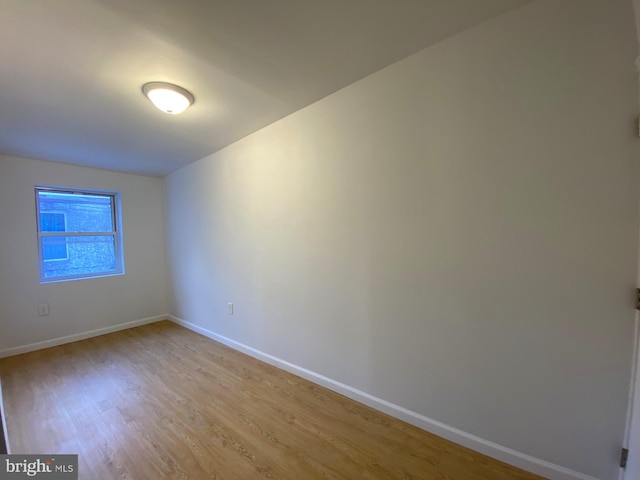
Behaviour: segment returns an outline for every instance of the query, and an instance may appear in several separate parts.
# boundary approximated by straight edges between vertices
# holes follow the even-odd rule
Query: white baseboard
[[[167,319],[169,315],[157,315],[159,316],[150,317],[94,330],[48,340],[11,348],[0,350],[0,358],[12,356],[60,345],[98,336],[147,324]]]
[[[446,439],[498,460],[552,480],[599,480],[596,478],[523,453],[473,435],[397,405],[322,375],[276,357],[218,334],[172,315],[166,316],[175,323],[269,364],[277,367],[306,379],[352,399]]]

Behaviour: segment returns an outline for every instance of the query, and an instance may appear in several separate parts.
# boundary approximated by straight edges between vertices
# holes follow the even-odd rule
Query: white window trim
[[[40,283],[53,283],[76,280],[124,275],[124,261],[122,223],[122,214],[120,192],[64,186],[44,185],[35,185],[34,189],[36,208],[36,224],[38,251],[38,259]],[[114,230],[110,232],[40,232],[40,204],[38,195],[39,191],[46,191],[62,193],[108,196],[112,197],[112,223]],[[44,277],[44,264],[42,250],[42,237],[67,237],[98,236],[112,236],[114,240],[116,267],[113,271],[79,274],[49,278]],[[66,227],[66,215],[65,217],[65,229]]]

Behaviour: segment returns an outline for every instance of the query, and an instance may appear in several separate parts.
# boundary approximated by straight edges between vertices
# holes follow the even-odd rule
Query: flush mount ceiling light
[[[181,113],[194,103],[194,97],[190,92],[183,88],[169,83],[159,82],[151,82],[143,85],[142,90],[145,95],[159,110],[169,114],[177,114]]]

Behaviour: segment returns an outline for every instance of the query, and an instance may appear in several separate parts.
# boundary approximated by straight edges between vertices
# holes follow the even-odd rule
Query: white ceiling
[[[122,171],[162,176],[201,158],[361,78],[449,36],[531,1],[523,0],[0,0],[0,152]],[[148,81],[166,81],[183,86],[194,94],[197,102],[182,115],[172,116],[157,111],[141,93],[141,86]]]

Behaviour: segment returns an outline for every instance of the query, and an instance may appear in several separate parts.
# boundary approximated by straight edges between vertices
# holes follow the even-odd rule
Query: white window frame
[[[122,233],[122,221],[120,192],[71,187],[67,186],[37,185],[34,187],[36,208],[36,221],[40,283],[50,283],[122,275],[124,274],[124,259]],[[41,232],[40,227],[40,211],[39,192],[46,192],[67,194],[107,196],[111,197],[111,209],[113,230],[108,232]],[[44,263],[42,251],[43,237],[84,237],[98,236],[112,237],[114,240],[116,269],[102,272],[78,274],[48,278],[44,277]],[[66,227],[66,215],[65,217],[65,229]]]

